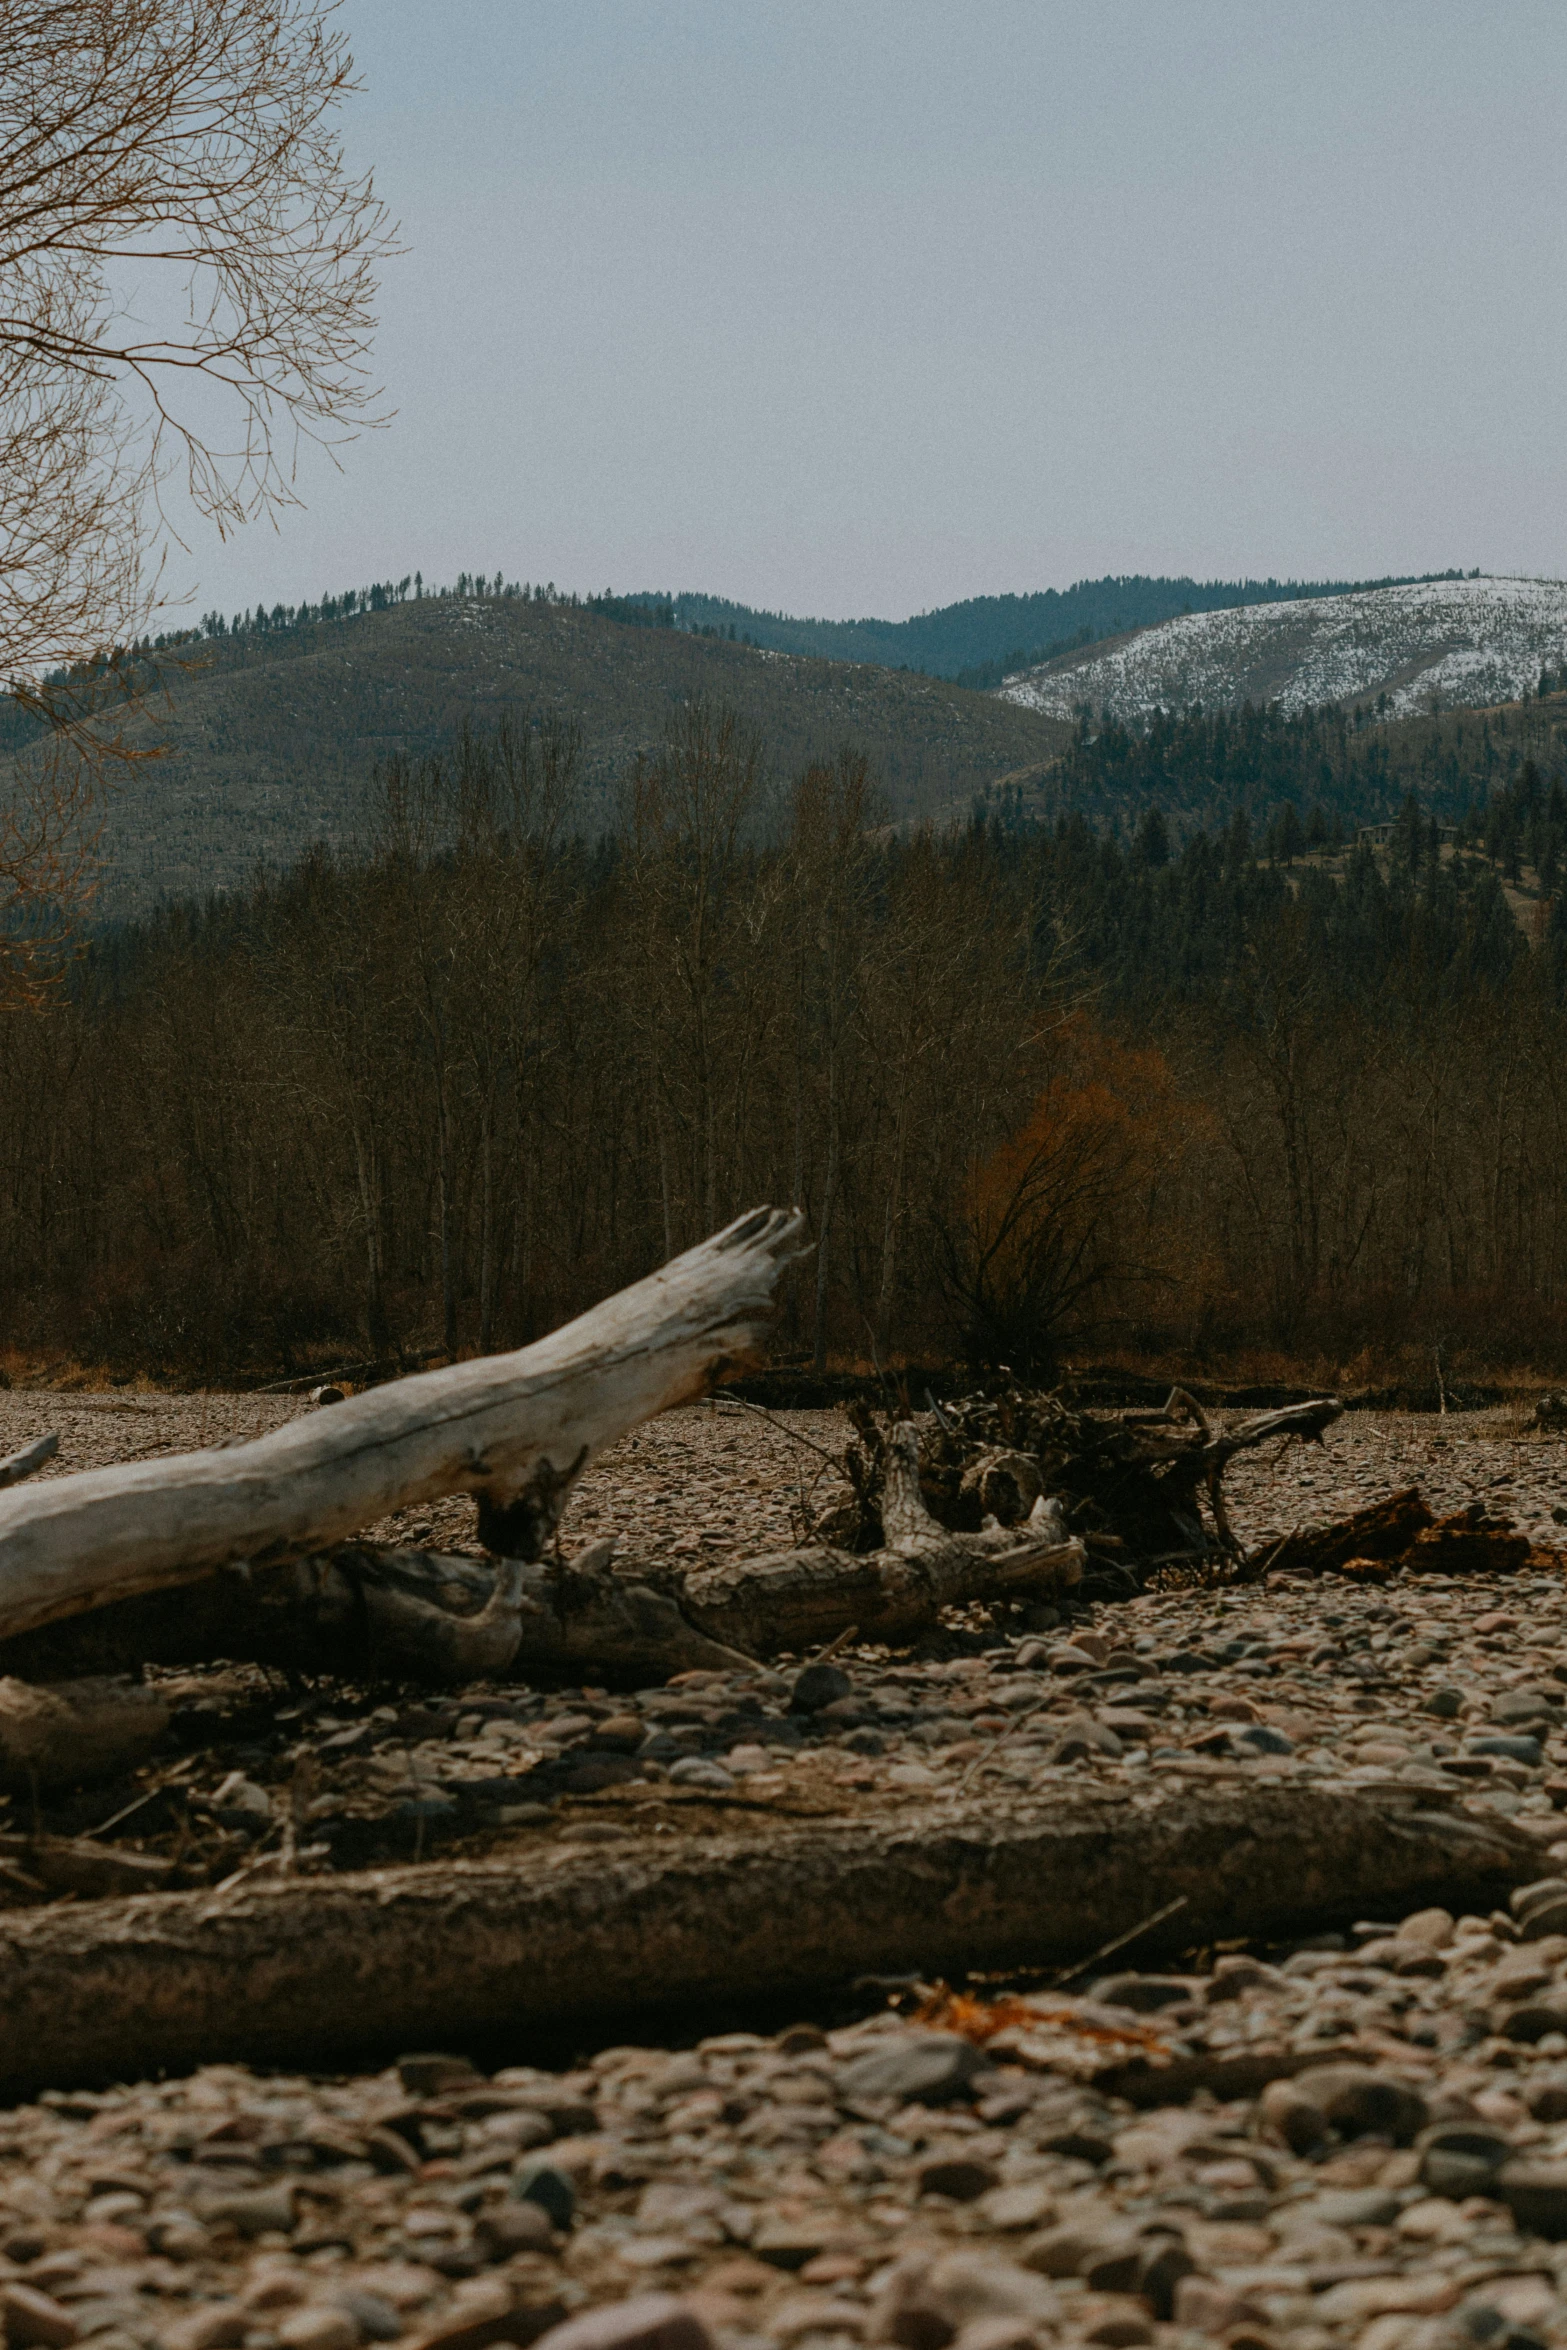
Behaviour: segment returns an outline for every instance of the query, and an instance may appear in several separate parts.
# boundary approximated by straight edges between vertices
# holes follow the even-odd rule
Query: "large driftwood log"
[[[240,1577],[226,1573],[181,1591],[146,1594],[0,1642],[0,1671],[28,1681],[70,1683],[79,1675],[124,1672],[138,1664],[193,1665],[220,1658],[354,1680],[409,1680],[447,1686],[508,1675],[538,1686],[594,1680],[612,1688],[638,1688],[693,1668],[736,1669],[783,1651],[801,1654],[856,1626],[865,1639],[907,1639],[930,1627],[946,1605],[1070,1589],[1082,1573],[1082,1546],[1062,1541],[1046,1507],[1025,1526],[1000,1536],[952,1537],[928,1521],[895,1547],[868,1557],[819,1548],[744,1560],[689,1577],[679,1594],[654,1589],[613,1566],[613,1542],[598,1542],[564,1563],[489,1561],[456,1554],[351,1547]]]
[[[459,1490],[477,1496],[480,1540],[503,1557],[536,1559],[554,1528],[564,1494],[589,1460],[632,1426],[699,1393],[727,1365],[751,1358],[781,1270],[802,1252],[800,1214],[762,1208],[532,1347],[408,1378],[303,1418],[246,1445],[80,1473],[0,1495],[0,1637],[9,1637],[131,1595],[194,1582],[224,1567],[266,1565],[319,1552],[391,1511]]]
[[[1086,1553],[1082,1544],[1065,1538],[1057,1505],[1040,1496],[1023,1526],[962,1535],[949,1532],[930,1515],[921,1499],[917,1434],[906,1421],[889,1431],[881,1509],[885,1547],[865,1555],[819,1546],[739,1560],[686,1578],[684,1612],[707,1634],[759,1654],[799,1651],[832,1639],[853,1625],[866,1640],[905,1640],[933,1623],[944,1606],[1068,1590],[1081,1581]]]
[[[239,1577],[221,1574],[182,1591],[149,1593],[0,1642],[0,1707],[0,1789],[50,1788],[116,1777],[150,1754],[170,1723],[158,1689],[109,1678],[148,1663],[169,1666],[238,1661],[355,1681],[417,1682],[442,1687],[517,1674],[536,1687],[593,1680],[617,1689],[645,1687],[688,1669],[745,1670],[754,1661],[695,1627],[672,1597],[612,1571],[613,1542],[603,1540],[563,1564],[479,1559],[459,1554],[350,1548]]]
[[[866,1639],[907,1639],[932,1625],[945,1605],[1070,1590],[1083,1574],[1084,1547],[1062,1537],[1058,1510],[1041,1496],[1022,1528],[954,1536],[930,1517],[920,1497],[915,1434],[906,1424],[890,1435],[885,1507],[889,1545],[867,1557],[820,1547],[744,1560],[689,1577],[677,1598],[612,1570],[613,1544],[597,1543],[571,1561],[547,1564],[353,1546],[240,1574],[218,1573],[191,1587],[143,1593],[0,1641],[0,1671],[39,1682],[124,1671],[139,1663],[194,1664],[220,1657],[354,1679],[412,1679],[447,1685],[513,1673],[537,1685],[592,1677],[608,1686],[637,1687],[698,1666],[726,1670],[784,1650],[800,1654],[855,1626]]]
[[[733,1999],[805,2001],[868,1972],[945,1975],[1076,1961],[1183,1894],[1165,1949],[1406,1911],[1429,1902],[1484,1912],[1538,1867],[1537,1846],[1503,1821],[1429,1811],[1411,1789],[1264,1785],[1200,1788],[1166,1784],[1137,1811],[1118,1793],[1057,1790],[1011,1801],[893,1803],[808,1822],[762,1808],[706,1811],[719,1830],[691,1833],[692,1809],[649,1806],[667,1830],[610,1847],[535,1846],[490,1859],[107,1901],[0,1916],[0,2090],[8,2097],[95,2079],[123,2080],[212,2061],[331,2065],[409,2045],[457,2046],[634,2014],[644,2037],[651,2011],[704,2010]]]

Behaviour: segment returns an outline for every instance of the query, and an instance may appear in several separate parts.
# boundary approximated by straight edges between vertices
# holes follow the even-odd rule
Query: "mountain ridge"
[[[1198,580],[1188,576],[1126,574],[1079,581],[1067,589],[969,598],[894,622],[871,617],[835,622],[786,614],[690,590],[673,595],[645,590],[614,601],[651,610],[667,610],[678,627],[731,632],[767,649],[916,669],[980,689],[1001,685],[1005,673],[1075,647],[1150,626],[1185,613],[1235,609],[1257,604],[1331,598],[1382,587],[1458,579],[1466,575],[1449,571],[1367,581]]]
[[[1062,719],[1084,706],[1121,724],[1145,723],[1159,710],[1275,704],[1287,712],[1327,706],[1369,705],[1387,719],[1513,702],[1567,662],[1567,582],[1508,576],[1468,576],[1391,585],[1328,598],[1299,599],[1173,618],[1111,644],[1074,651],[1006,678],[998,697]]]

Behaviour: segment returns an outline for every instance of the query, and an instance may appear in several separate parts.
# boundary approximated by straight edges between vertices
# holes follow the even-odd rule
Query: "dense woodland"
[[[1130,1347],[1192,1362],[1254,1350],[1346,1377],[1405,1351],[1555,1365],[1567,1348],[1567,916],[1552,887],[1567,852],[1563,783],[1532,761],[1471,807],[1456,845],[1412,797],[1387,848],[1331,851],[1332,820],[1309,803],[1294,840],[1265,842],[1244,812],[1179,844],[1155,806],[1120,840],[1080,816],[903,835],[880,824],[873,777],[852,750],[774,787],[764,746],[732,713],[694,705],[628,777],[607,824],[584,821],[579,738],[555,722],[464,735],[454,756],[385,767],[355,856],[315,852],[278,879],[101,936],[44,1006],[0,1018],[0,1259],[9,1345],[183,1376],[284,1373],[336,1356],[495,1348],[534,1336],[760,1199],[801,1201],[820,1245],[788,1294],[780,1347],[825,1362],[971,1357],[1043,1367],[1064,1349]]]
[[[1377,705],[1284,711],[1278,704],[1157,714],[1142,728],[1083,713],[1064,752],[1039,777],[1005,781],[983,799],[986,814],[1012,829],[1032,829],[1068,814],[1084,814],[1100,828],[1121,829],[1151,807],[1184,832],[1245,817],[1269,855],[1294,855],[1303,847],[1342,846],[1364,823],[1391,819],[1413,796],[1441,822],[1463,824],[1470,839],[1502,820],[1503,793],[1531,762],[1542,774],[1560,771],[1567,756],[1567,679],[1542,671],[1538,690],[1516,704],[1385,722]]]
[[[100,917],[124,921],[172,899],[247,888],[258,860],[280,871],[321,840],[341,851],[361,838],[366,789],[392,756],[449,756],[463,721],[485,728],[547,712],[582,729],[581,826],[598,838],[637,756],[656,758],[672,712],[697,699],[733,707],[764,741],[774,789],[851,740],[867,754],[891,822],[951,825],[978,800],[992,822],[1033,829],[1080,810],[1101,830],[1126,836],[1150,806],[1162,812],[1176,842],[1244,814],[1264,847],[1276,821],[1351,837],[1359,824],[1392,818],[1411,789],[1444,822],[1463,820],[1530,760],[1560,764],[1567,708],[1555,676],[1519,706],[1386,721],[1375,707],[1284,714],[1277,708],[1160,717],[1145,729],[1055,718],[909,670],[771,654],[719,627],[672,625],[669,608],[600,598],[579,603],[523,583],[463,574],[452,590],[431,591],[417,576],[224,618],[212,612],[198,641],[145,648],[143,668],[154,687],[127,727],[137,747],[163,751],[130,767],[108,803]]]

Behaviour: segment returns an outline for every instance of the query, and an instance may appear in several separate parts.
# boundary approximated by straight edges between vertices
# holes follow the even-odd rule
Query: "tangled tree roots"
[[[1072,1408],[1057,1394],[1009,1388],[936,1407],[916,1420],[919,1492],[925,1508],[938,1523],[957,1534],[1022,1524],[1045,1494],[1058,1500],[1063,1532],[1082,1541],[1087,1554],[1080,1596],[1098,1599],[1131,1597],[1162,1569],[1245,1574],[1248,1564],[1225,1511],[1221,1478],[1233,1456],[1277,1438],[1317,1442],[1344,1408],[1332,1397],[1267,1412],[1228,1431],[1215,1431],[1194,1399],[1177,1387],[1162,1408],[1101,1414]],[[857,1432],[843,1455],[843,1479],[826,1498],[810,1528],[812,1538],[856,1553],[878,1549],[894,1432],[861,1406],[852,1412]]]

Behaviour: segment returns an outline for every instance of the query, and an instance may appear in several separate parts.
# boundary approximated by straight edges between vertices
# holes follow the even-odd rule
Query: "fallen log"
[[[116,1775],[151,1755],[169,1727],[169,1708],[155,1688],[111,1679],[86,1678],[51,1687],[35,1687],[11,1677],[0,1679],[0,1787],[13,1792],[42,1791]]]
[[[593,1680],[608,1688],[641,1688],[691,1669],[742,1670],[763,1656],[814,1649],[852,1627],[867,1639],[903,1640],[931,1627],[945,1605],[1070,1590],[1082,1572],[1082,1545],[1062,1541],[1047,1509],[1018,1534],[952,1538],[937,1529],[869,1558],[822,1548],[746,1559],[690,1576],[676,1589],[658,1589],[613,1566],[614,1541],[597,1542],[567,1561],[527,1563],[421,1551],[353,1547],[241,1576],[222,1573],[186,1590],[144,1594],[0,1642],[0,1672],[67,1690],[83,1675],[126,1673],[140,1663],[179,1667],[224,1659],[356,1682],[413,1681],[440,1687],[510,1676],[537,1687]],[[111,1776],[116,1763],[106,1755],[82,1776]],[[0,1761],[4,1754],[4,1699],[0,1683]]]
[[[537,1559],[556,1526],[564,1495],[588,1461],[632,1426],[699,1393],[725,1367],[751,1359],[781,1271],[802,1252],[800,1214],[761,1208],[532,1347],[411,1377],[300,1419],[245,1445],[79,1473],[0,1496],[0,1637],[10,1637],[135,1594],[189,1584],[226,1567],[269,1565],[320,1552],[391,1511],[456,1491],[476,1496],[480,1541],[508,1559]]]
[[[192,1588],[146,1593],[0,1641],[0,1670],[27,1680],[65,1683],[147,1664],[182,1665],[227,1658],[356,1681],[413,1679],[443,1686],[511,1674],[538,1686],[593,1678],[609,1687],[639,1687],[694,1668],[733,1669],[763,1656],[814,1649],[852,1626],[867,1640],[902,1640],[930,1627],[947,1605],[1070,1591],[1083,1574],[1084,1546],[1062,1537],[1057,1509],[1040,1497],[1023,1528],[953,1536],[929,1516],[920,1497],[916,1438],[908,1426],[892,1433],[885,1516],[893,1538],[869,1558],[822,1547],[741,1560],[687,1577],[679,1591],[659,1591],[612,1567],[614,1543],[598,1542],[568,1562],[523,1562],[355,1546],[241,1575],[221,1573]]]
[[[858,1975],[894,1972],[939,1977],[1077,1961],[1178,1894],[1187,1904],[1163,1932],[1165,1950],[1405,1912],[1429,1903],[1484,1912],[1538,1868],[1537,1846],[1505,1821],[1431,1810],[1413,1789],[1271,1785],[1211,1788],[1166,1784],[1134,1810],[1119,1793],[1057,1790],[1011,1802],[898,1801],[805,1821],[765,1807],[718,1809],[722,1827],[691,1833],[693,1810],[648,1792],[647,1809],[662,1828],[613,1847],[536,1844],[487,1860],[268,1882],[259,1876],[229,1890],[150,1895],[0,1915],[0,2089],[6,2096],[217,2061],[331,2066],[413,2045],[516,2044],[528,2030],[605,2024],[634,2011],[644,2038],[651,2013],[830,1993]]]
[[[0,1460],[0,1490],[19,1483],[58,1454],[59,1437],[57,1432],[50,1432],[22,1449]]]
[[[1408,1488],[1330,1524],[1295,1530],[1271,1555],[1270,1564],[1286,1574],[1342,1573],[1357,1581],[1386,1580],[1394,1571],[1456,1575],[1517,1572],[1537,1556],[1530,1541],[1506,1514],[1490,1514],[1477,1502],[1438,1521],[1417,1488]]]
[[[73,1704],[107,1727],[110,1678],[146,1665],[191,1666],[224,1660],[358,1683],[411,1681],[438,1687],[512,1676],[538,1686],[595,1679],[607,1687],[640,1688],[693,1668],[731,1670],[754,1662],[688,1620],[676,1598],[613,1570],[614,1541],[605,1539],[561,1564],[496,1560],[425,1551],[352,1547],[245,1575],[219,1574],[185,1590],[141,1594],[0,1642],[0,1718],[0,1786],[24,1784],[30,1769],[48,1786],[115,1775],[149,1751],[140,1691],[123,1689],[117,1714],[124,1736],[83,1741],[69,1735]],[[61,1735],[46,1759],[39,1750],[36,1703],[48,1699]],[[12,1715],[28,1740],[28,1762],[13,1764]]]
[[[685,1578],[683,1611],[703,1632],[758,1655],[811,1649],[854,1626],[866,1640],[899,1642],[934,1624],[942,1608],[967,1602],[1060,1593],[1081,1582],[1086,1554],[1082,1543],[1065,1538],[1058,1505],[1039,1495],[1022,1527],[961,1534],[950,1532],[929,1513],[921,1496],[918,1434],[910,1422],[894,1425],[887,1437],[880,1510],[885,1546],[865,1555],[820,1545],[735,1561]]]

